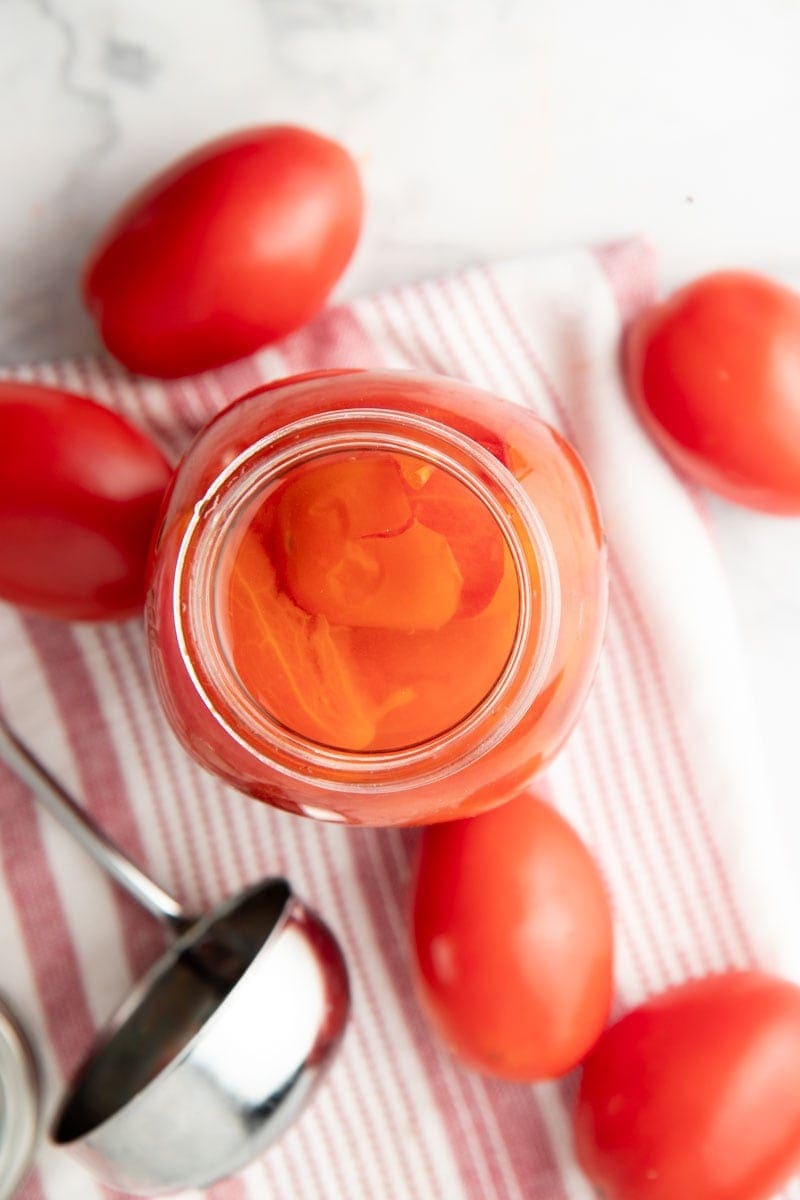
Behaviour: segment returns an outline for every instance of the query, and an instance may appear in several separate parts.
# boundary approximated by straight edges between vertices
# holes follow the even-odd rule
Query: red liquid
[[[426,741],[456,725],[482,701],[501,674],[511,652],[519,616],[519,592],[513,559],[497,522],[471,488],[441,468],[414,456],[366,450],[300,466],[231,534],[221,618],[225,651],[249,694],[275,719],[302,736],[337,749],[357,751],[395,750]]]

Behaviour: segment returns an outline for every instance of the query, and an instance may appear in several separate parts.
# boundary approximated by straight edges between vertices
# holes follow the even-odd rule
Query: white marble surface
[[[343,294],[447,269],[493,255],[646,231],[661,248],[665,278],[678,279],[712,265],[754,265],[800,278],[800,166],[796,128],[800,105],[800,3],[796,0],[673,0],[668,5],[629,0],[153,0],[0,0],[0,363],[47,357],[91,347],[93,334],[76,301],[75,273],[99,224],[138,181],[192,143],[236,125],[277,119],[307,123],[343,139],[360,159],[371,204],[367,232]],[[777,521],[719,505],[713,511],[737,605],[787,838],[800,849],[800,822],[794,754],[800,722],[800,521]]]

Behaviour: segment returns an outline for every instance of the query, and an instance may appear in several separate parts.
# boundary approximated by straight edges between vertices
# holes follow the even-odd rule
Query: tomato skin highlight
[[[196,373],[238,359],[303,325],[319,310],[353,254],[363,219],[363,198],[356,164],[342,146],[311,131],[291,126],[268,126],[236,132],[201,146],[153,178],[120,211],[97,242],[86,265],[82,287],[84,299],[110,352],[134,372],[168,378]]]
[[[693,480],[737,503],[776,514],[800,514],[800,296],[770,280],[746,272],[725,271],[700,278],[638,316],[626,332],[623,355],[628,390],[643,423],[665,454]]]
[[[800,987],[756,970],[709,976],[672,989],[631,1011],[605,1033],[585,1063],[574,1119],[577,1156],[584,1171],[607,1200],[770,1200],[800,1166]]]
[[[151,441],[118,414],[85,397],[45,386],[0,381],[0,597],[14,604],[66,620],[115,620],[138,613],[144,603],[149,545],[161,502],[173,474],[167,461]]]
[[[508,1079],[537,1080],[554,1078],[573,1068],[596,1041],[607,1018],[612,992],[613,933],[609,902],[595,862],[574,830],[551,808],[528,792],[481,816],[426,828],[421,837],[413,887],[412,945],[418,995],[423,1008],[443,1042],[470,1067]]]

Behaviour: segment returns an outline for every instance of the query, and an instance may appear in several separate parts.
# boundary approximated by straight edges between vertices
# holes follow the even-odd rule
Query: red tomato
[[[625,347],[627,384],[644,423],[660,446],[688,476],[742,505],[777,513],[800,515],[800,295],[756,275],[730,271],[702,277],[636,318],[629,330]]]
[[[800,987],[759,972],[735,972],[691,982],[643,1004],[607,1030],[586,1062],[575,1115],[577,1153],[583,1169],[608,1200],[769,1200],[800,1166]]]
[[[574,1067],[598,1038],[608,1013],[612,988],[612,925],[608,900],[594,861],[574,830],[552,809],[526,792],[502,807],[476,817],[426,828],[422,834],[413,892],[413,944],[418,992],[423,1007],[443,1041],[468,1064],[482,1071],[510,1079],[536,1080],[556,1077]]]
[[[499,588],[504,572],[504,541],[498,525],[485,506],[474,503],[474,496],[452,476],[440,470],[419,491],[414,504],[415,515],[423,525],[442,534],[446,539],[462,577],[462,582],[458,616],[470,617],[484,611]]]
[[[0,598],[65,619],[115,619],[135,613],[143,605],[148,547],[163,494],[171,477],[170,465],[147,437],[112,411],[88,399],[57,389],[6,381],[0,384]]]
[[[306,323],[321,307],[352,255],[361,228],[363,201],[356,165],[340,145],[301,128],[274,126],[238,132],[200,147],[154,178],[119,213],[97,243],[86,266],[83,284],[85,301],[110,352],[133,371],[164,377],[192,374],[241,357]]]

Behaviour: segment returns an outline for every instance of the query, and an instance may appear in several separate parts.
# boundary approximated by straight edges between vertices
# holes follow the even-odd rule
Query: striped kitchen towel
[[[312,368],[342,366],[411,368],[457,376],[529,407],[564,432],[582,454],[598,491],[610,545],[611,599],[608,631],[597,680],[578,728],[541,786],[595,850],[612,892],[618,936],[617,1005],[621,1009],[670,983],[736,963],[797,974],[797,914],[775,842],[731,608],[700,495],[676,475],[639,428],[621,390],[617,354],[623,322],[654,293],[653,257],[645,244],[630,242],[603,249],[516,260],[330,308],[309,326],[247,361],[204,376],[169,384],[135,379],[102,358],[85,358],[12,371],[13,376],[83,391],[140,423],[176,458],[196,429],[231,399],[265,380]],[[412,832],[351,830],[297,819],[237,795],[195,767],[172,738],[153,694],[139,621],[114,626],[62,625],[4,608],[0,612],[0,703],[16,728],[116,840],[189,906],[200,907],[267,873],[285,873],[305,898],[326,915],[343,944],[353,971],[354,1017],[340,1057],[309,1112],[279,1145],[238,1176],[206,1191],[207,1200],[583,1200],[593,1194],[573,1164],[568,1137],[573,1079],[540,1087],[504,1084],[466,1072],[433,1041],[414,1003],[409,981],[406,912]],[[161,948],[159,929],[108,882],[6,772],[0,770],[0,989],[22,1017],[41,1055],[49,1110],[106,1017]],[[113,1200],[68,1154],[45,1143],[21,1196],[26,1200]]]

